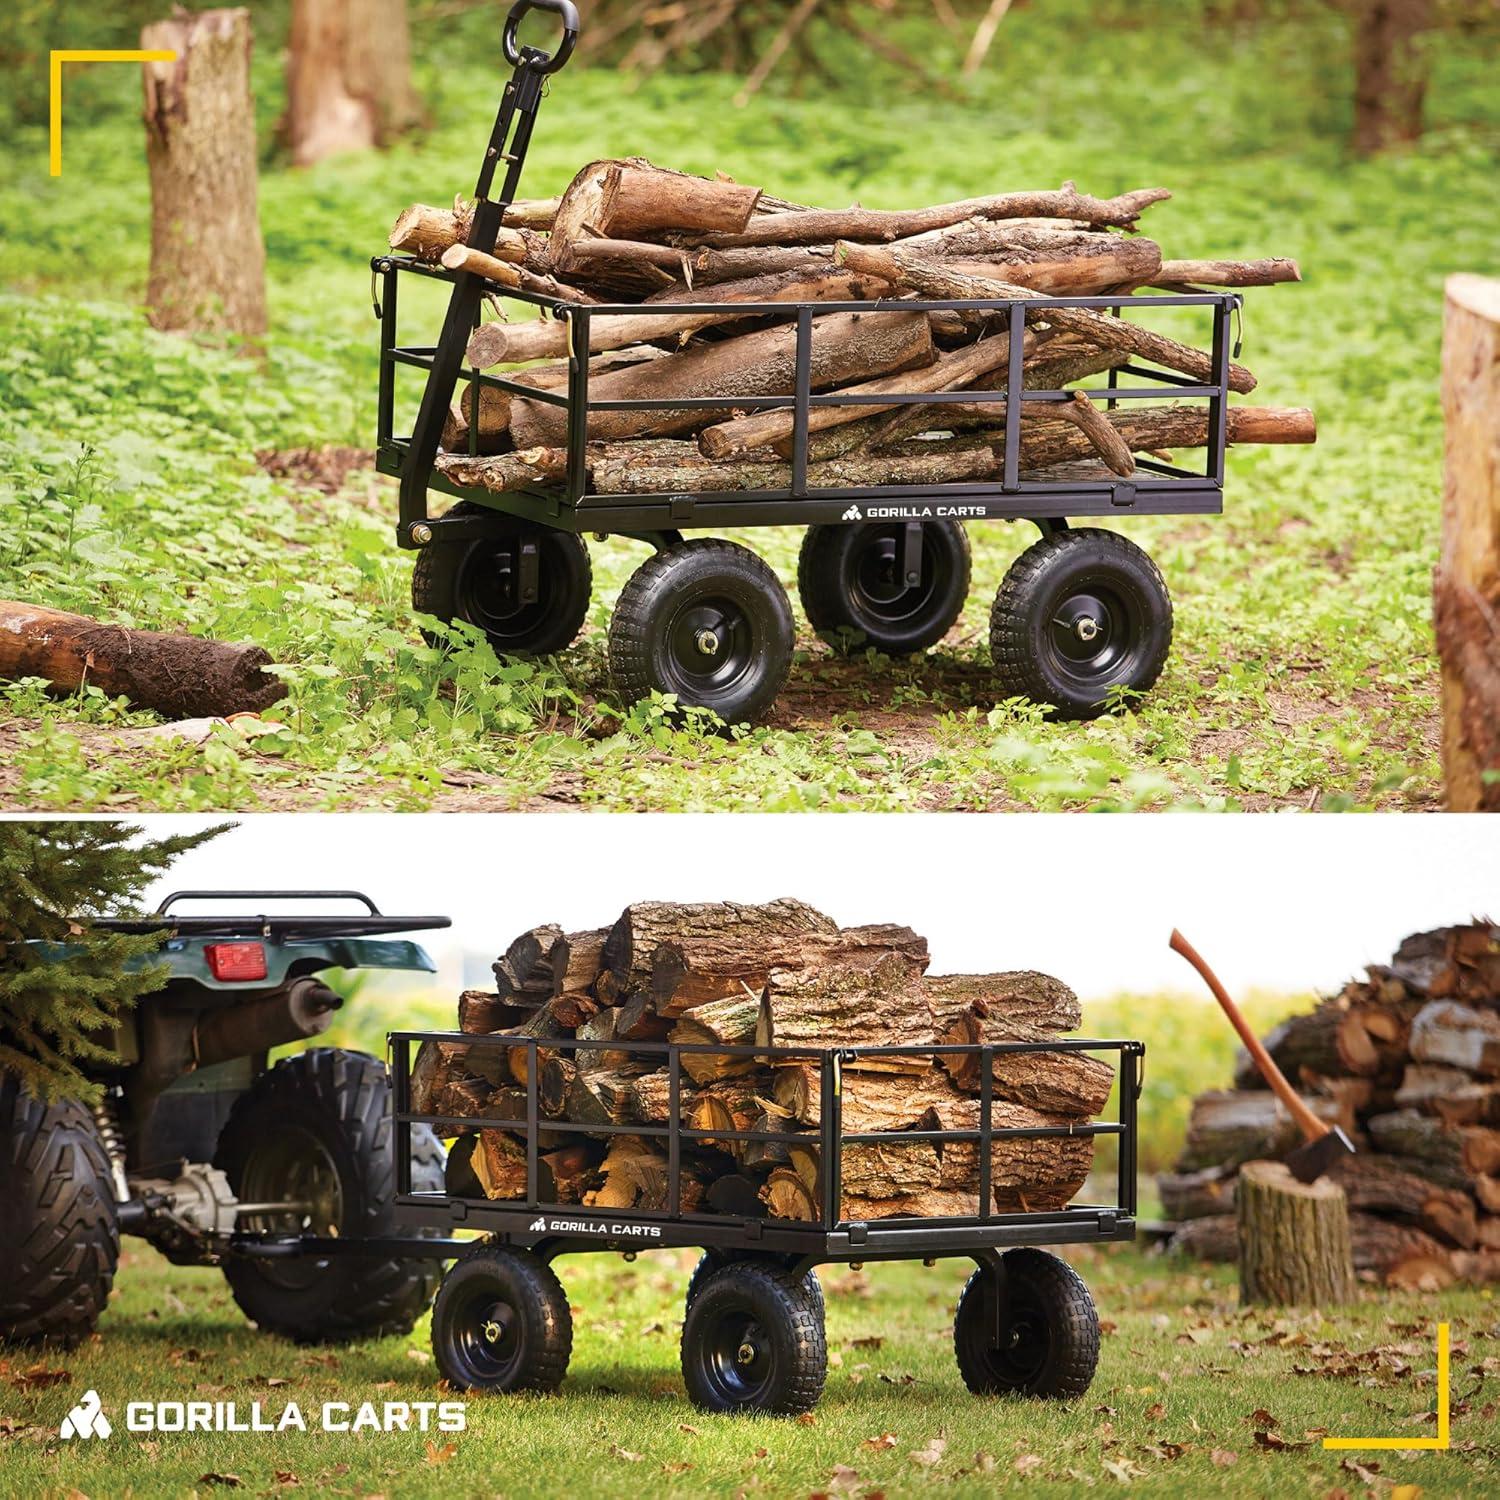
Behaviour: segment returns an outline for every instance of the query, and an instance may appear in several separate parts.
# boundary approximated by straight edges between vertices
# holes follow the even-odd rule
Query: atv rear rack
[[[96,919],[92,925],[102,929],[124,933],[165,932],[174,936],[256,936],[283,941],[335,936],[362,937],[451,927],[451,918],[437,915],[405,916],[383,914],[369,896],[357,890],[338,889],[318,890],[206,889],[175,891],[163,899],[155,912],[141,917]],[[330,901],[334,900],[357,901],[366,907],[365,915],[312,913],[255,913],[172,915],[171,908],[183,901]]]

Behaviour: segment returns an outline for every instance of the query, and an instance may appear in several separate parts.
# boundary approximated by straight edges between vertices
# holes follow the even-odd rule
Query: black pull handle
[[[522,52],[517,35],[520,22],[529,11],[538,10],[551,12],[560,18],[564,29],[562,37],[550,56],[533,47],[526,50],[533,54],[535,69],[544,74],[551,74],[561,69],[571,56],[578,38],[580,21],[577,9],[571,0],[516,0],[506,19],[502,38],[505,57],[514,67],[521,62]]]

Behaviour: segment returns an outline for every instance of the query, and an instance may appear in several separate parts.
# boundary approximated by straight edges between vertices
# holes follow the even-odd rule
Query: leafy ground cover
[[[1027,534],[1000,525],[976,529],[973,596],[951,637],[925,659],[839,661],[803,629],[793,679],[769,724],[725,736],[672,722],[658,703],[624,711],[607,684],[602,637],[615,594],[644,554],[630,543],[594,547],[597,593],[583,640],[553,662],[503,663],[462,631],[428,647],[408,612],[409,561],[392,546],[390,487],[359,468],[333,494],[304,483],[306,465],[255,455],[369,445],[373,428],[374,338],[365,267],[399,206],[469,187],[497,78],[487,13],[421,21],[415,41],[434,128],[412,145],[293,173],[277,159],[270,132],[281,105],[276,8],[264,15],[255,78],[266,149],[262,202],[274,330],[260,358],[149,332],[136,306],[144,283],[149,217],[134,80],[124,68],[86,77],[67,125],[64,177],[50,182],[41,130],[11,128],[0,214],[19,229],[0,246],[0,592],[139,625],[261,640],[283,663],[292,691],[276,733],[249,742],[231,728],[200,745],[141,738],[147,719],[90,692],[58,704],[24,683],[0,696],[0,800],[10,807],[580,807],[693,809],[1431,808],[1440,801],[1429,589],[1439,521],[1441,425],[1436,382],[1442,276],[1493,261],[1493,228],[1482,197],[1500,156],[1500,115],[1480,47],[1440,45],[1431,133],[1419,150],[1370,163],[1349,161],[1343,36],[1334,13],[1231,33],[1181,5],[1088,6],[1067,0],[1010,17],[994,67],[972,92],[931,95],[876,67],[802,97],[768,94],[736,110],[733,81],[713,74],[632,82],[606,71],[561,74],[546,103],[525,190],[558,191],[584,156],[637,152],[693,170],[722,169],[807,201],[900,205],[1073,177],[1095,193],[1161,183],[1179,196],[1152,212],[1149,229],[1177,255],[1292,254],[1304,264],[1305,284],[1251,294],[1244,356],[1262,379],[1257,399],[1317,408],[1317,448],[1235,452],[1224,518],[1140,520],[1128,532],[1156,555],[1176,596],[1178,641],[1164,680],[1137,712],[1086,726],[1053,725],[1029,705],[995,701],[986,645],[988,601]],[[791,581],[799,533],[760,531],[744,535]]]
[[[1086,1398],[1071,1405],[969,1396],[951,1356],[951,1310],[965,1272],[960,1263],[823,1269],[831,1370],[821,1406],[799,1421],[706,1417],[685,1402],[676,1347],[690,1252],[651,1252],[633,1264],[593,1255],[558,1263],[574,1309],[575,1346],[569,1374],[557,1398],[470,1398],[463,1434],[327,1433],[316,1430],[322,1403],[445,1400],[429,1358],[426,1330],[332,1350],[304,1349],[248,1328],[216,1271],[176,1268],[130,1241],[99,1337],[72,1354],[0,1347],[0,1455],[9,1495],[334,1494],[451,1497],[566,1493],[586,1497],[657,1495],[989,1495],[1002,1488],[1040,1496],[1075,1496],[1084,1489],[1166,1495],[1459,1496],[1493,1492],[1500,1461],[1496,1432],[1500,1315],[1488,1293],[1375,1294],[1329,1314],[1241,1311],[1227,1271],[1179,1264],[1126,1248],[1073,1255],[1093,1291],[1105,1326],[1099,1375]],[[315,1430],[267,1435],[127,1433],[126,1401],[235,1402],[241,1422],[257,1400],[271,1422],[294,1400]],[[1325,1452],[1322,1436],[1427,1435],[1434,1430],[1436,1319],[1452,1323],[1452,1448],[1445,1452]],[[85,1444],[58,1439],[61,1416],[92,1387],[116,1429],[111,1440]]]

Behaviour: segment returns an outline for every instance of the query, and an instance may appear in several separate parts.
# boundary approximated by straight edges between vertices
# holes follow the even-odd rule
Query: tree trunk
[[[220,331],[258,336],[267,329],[263,243],[258,216],[258,184],[254,107],[250,89],[251,22],[248,10],[241,8],[178,14],[142,29],[142,49],[176,51],[176,61],[144,63],[144,110],[152,204],[151,257],[147,291],[148,319],[155,328],[176,331]]]
[[[106,625],[85,617],[14,601],[0,601],[0,679],[43,678],[59,693],[73,693],[88,685],[171,719],[259,712],[286,697],[287,686],[263,670],[273,659],[258,645],[233,645],[201,638]]]
[[[1442,372],[1446,443],[1441,554],[1435,580],[1435,622],[1442,677],[1443,732],[1441,746],[1450,811],[1500,811],[1500,557],[1500,447],[1493,436],[1500,427],[1500,279],[1458,274],[1447,279]]]
[[[409,33],[406,0],[293,0],[287,59],[287,109],[284,128],[295,166],[309,166],[337,153],[386,145],[419,121],[423,110],[411,84]]]
[[[1430,66],[1420,35],[1433,24],[1432,0],[1344,0],[1344,8],[1352,13],[1355,85],[1353,149],[1365,156],[1420,139],[1423,128],[1423,110]]]
[[[1237,1190],[1237,1217],[1240,1245],[1241,1305],[1339,1307],[1353,1300],[1355,1286],[1348,1207],[1343,1189],[1326,1177],[1309,1184],[1299,1183],[1282,1163],[1255,1160],[1242,1167]]]

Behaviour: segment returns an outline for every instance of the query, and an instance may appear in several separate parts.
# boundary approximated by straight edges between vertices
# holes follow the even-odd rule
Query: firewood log
[[[270,654],[259,645],[223,643],[199,637],[127,628],[32,604],[0,600],[0,679],[41,678],[59,694],[74,693],[87,685],[173,720],[260,712],[285,697],[288,688],[263,670],[273,662]]]
[[[575,1072],[567,1091],[563,1118],[574,1124],[621,1124],[630,1122],[636,1096],[633,1075],[602,1070],[580,1071]]]
[[[507,1031],[524,1022],[536,1007],[519,1005],[510,1000],[503,1000],[497,992],[472,990],[463,992],[459,997],[458,1008],[459,1030],[475,1034],[486,1034]]]
[[[922,992],[940,1029],[965,1013],[973,1013],[984,1023],[980,1040],[989,1042],[1017,1039],[1016,1027],[1033,1027],[1043,1031],[1063,1032],[1077,1030],[1083,1017],[1076,993],[1060,979],[1034,971],[1022,970],[987,974],[927,975],[922,982]]]
[[[589,993],[597,979],[602,963],[603,946],[608,933],[607,927],[566,933],[559,942],[555,943],[549,956],[554,994],[573,993]]]
[[[539,1200],[544,1203],[569,1204],[581,1202],[586,1185],[605,1156],[605,1148],[595,1141],[576,1140],[555,1150],[539,1155],[537,1192]]]
[[[1357,1008],[1346,1009],[1329,1003],[1308,1014],[1292,1016],[1273,1029],[1263,1041],[1276,1064],[1290,1079],[1299,1080],[1306,1074],[1373,1076],[1379,1071],[1380,1053]],[[1241,1050],[1235,1058],[1234,1084],[1237,1089],[1265,1088],[1264,1081],[1248,1054]]]
[[[1280,1157],[1302,1140],[1292,1119],[1275,1095],[1266,1091],[1208,1091],[1193,1100],[1184,1144],[1175,1169],[1183,1173],[1211,1166],[1238,1165],[1250,1159]],[[1315,1096],[1304,1096],[1304,1102],[1320,1120],[1352,1129],[1354,1122],[1340,1117],[1338,1102]]]
[[[455,209],[444,209],[422,204],[412,205],[399,215],[389,235],[389,245],[392,250],[409,252],[427,260],[437,260],[448,246],[466,241],[472,224],[473,204],[460,203]],[[505,242],[511,232],[518,230],[544,230],[550,228],[558,200],[554,199],[518,200],[505,209],[497,244]]]
[[[1070,183],[1057,192],[1010,193],[972,199],[908,211],[885,211],[856,208],[841,211],[813,209],[763,216],[750,222],[743,231],[674,237],[695,240],[714,248],[760,245],[786,246],[843,240],[888,242],[959,224],[970,219],[1057,218],[1122,228],[1133,224],[1145,208],[1171,196],[1164,189],[1144,189],[1103,201],[1078,192]]]
[[[845,1133],[914,1129],[935,1105],[955,1103],[964,1097],[945,1072],[930,1066],[922,1073],[911,1077],[865,1072],[845,1074],[842,1092],[842,1120]],[[774,1099],[801,1124],[814,1128],[821,1124],[820,1067],[813,1061],[800,1061],[775,1068]]]
[[[549,923],[529,929],[517,936],[492,966],[495,973],[517,991],[536,988],[550,995],[552,988],[552,954],[563,939],[563,931],[558,925]]]
[[[498,1130],[484,1130],[479,1133],[479,1146],[473,1152],[471,1166],[487,1197],[493,1199],[525,1198],[527,1182],[525,1142],[509,1132]]]
[[[581,168],[562,195],[551,226],[553,259],[560,268],[568,267],[570,244],[589,236],[627,239],[655,231],[672,229],[691,232],[742,232],[748,225],[762,190],[723,179],[713,180],[660,168],[639,158],[594,161]]]
[[[437,1100],[452,1074],[455,1050],[452,1046],[428,1040],[421,1042],[409,1071],[409,1096],[412,1112],[420,1114],[437,1114]]]
[[[840,263],[906,287],[924,297],[935,299],[1036,299],[1042,294],[1003,279],[960,273],[941,261],[929,260],[895,248],[841,243],[835,252]],[[1210,355],[1121,318],[1086,308],[1045,308],[1035,315],[1051,326],[1078,333],[1100,346],[1126,348],[1139,358],[1153,361],[1207,383],[1215,377]],[[1255,389],[1256,379],[1246,368],[1230,362],[1228,374],[1229,389],[1244,394]]]
[[[633,1051],[624,1047],[603,1045],[598,1047],[580,1048],[573,1053],[575,1065],[584,1070],[594,1069],[639,1074],[652,1071],[661,1065],[661,1057],[657,1054]],[[579,1039],[608,1043],[617,1040],[620,1012],[619,1008],[604,1008],[576,1028],[575,1034]]]
[[[1214,1166],[1187,1173],[1159,1173],[1156,1180],[1163,1213],[1168,1220],[1177,1221],[1232,1214],[1234,1206],[1236,1173],[1232,1168]]]
[[[1193,1259],[1218,1263],[1232,1262],[1238,1258],[1239,1241],[1237,1219],[1233,1211],[1189,1219],[1179,1227],[1167,1243],[1168,1252]]]
[[[1476,1232],[1476,1207],[1473,1199],[1467,1192],[1441,1186],[1402,1165],[1402,1159],[1364,1151],[1342,1159],[1331,1174],[1345,1190],[1351,1209],[1402,1219],[1456,1246],[1473,1248]]]
[[[594,398],[664,401],[661,409],[592,413],[588,429],[591,440],[615,440],[643,434],[670,435],[731,415],[736,397],[791,394],[794,386],[796,328],[782,325],[690,348],[667,358],[604,374],[589,384]],[[844,386],[884,374],[930,364],[934,356],[927,319],[920,313],[844,312],[815,319],[811,344],[811,381],[814,389]],[[515,447],[560,446],[565,440],[567,412],[517,397],[510,404],[510,430]],[[725,397],[723,408],[672,408],[672,397]]]
[[[1483,1077],[1500,1077],[1500,1012],[1479,1010],[1454,1002],[1435,1002],[1423,1008],[1411,1023],[1410,1053],[1416,1061],[1452,1066]]]
[[[925,969],[929,957],[926,941],[909,928],[884,925],[828,931],[822,928],[770,930],[752,947],[733,930],[710,933],[686,933],[661,945],[651,959],[651,992],[658,1014],[674,1017],[710,1001],[759,992],[773,970],[803,970],[866,952],[898,951]]]
[[[1094,1153],[1093,1136],[1081,1135],[995,1139],[992,1146],[991,1171],[995,1210],[999,1212],[1037,1212],[1061,1208],[1075,1196],[1091,1170]],[[977,1189],[979,1152],[978,1142],[942,1142],[940,1187],[970,1191]],[[992,1128],[997,1129],[1069,1126],[1074,1120],[998,1099],[992,1105]],[[948,1130],[978,1130],[980,1122],[980,1101],[965,1098],[933,1108],[928,1128]]]
[[[1472,1187],[1479,1204],[1489,1214],[1500,1214],[1500,1175],[1481,1173],[1473,1178]]]
[[[798,271],[736,281],[702,292],[682,290],[675,299],[688,303],[715,301],[755,303],[775,302],[872,300],[891,290],[886,282],[832,266],[810,274]],[[690,335],[701,329],[759,316],[726,309],[707,313],[672,313],[669,304],[653,302],[649,314],[600,316],[590,320],[589,351],[595,354],[657,339],[685,345]],[[561,321],[541,319],[518,323],[490,322],[482,325],[470,338],[466,356],[468,363],[482,370],[501,363],[568,356],[571,351],[569,325]]]
[[[699,1005],[680,1017],[669,1034],[669,1040],[676,1043],[748,1045],[757,1041],[757,1025],[761,1002],[753,993]],[[704,1083],[752,1072],[758,1067],[754,1055],[684,1052],[680,1054],[682,1071],[697,1083]]]
[[[1378,1149],[1417,1158],[1426,1163],[1432,1180],[1446,1185],[1462,1187],[1475,1175],[1500,1171],[1500,1130],[1481,1126],[1449,1127],[1441,1121],[1411,1110],[1402,1110],[1371,1117],[1365,1125]]]
[[[1300,269],[1295,259],[1269,258],[1246,261],[1220,260],[1164,260],[1150,279],[1139,283],[1146,286],[1172,288],[1193,285],[1228,287],[1266,286],[1301,281]]]
[[[622,994],[651,990],[657,951],[667,945],[682,942],[731,943],[752,951],[765,945],[792,941],[814,932],[834,937],[839,930],[834,922],[802,901],[786,898],[763,904],[638,902],[628,906],[610,930],[603,949],[602,965],[614,974]]]

